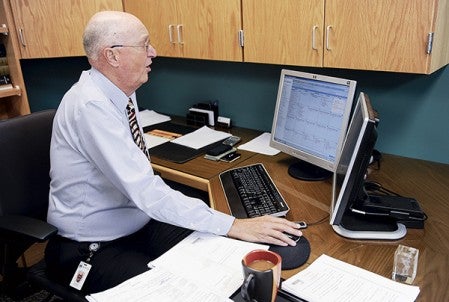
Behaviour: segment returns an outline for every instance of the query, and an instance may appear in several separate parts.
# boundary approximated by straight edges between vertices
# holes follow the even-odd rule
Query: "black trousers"
[[[189,235],[193,231],[160,222],[152,219],[147,225],[137,232],[129,236],[107,242],[100,242],[100,249],[94,253],[89,263],[93,266],[92,267],[81,290],[85,293],[92,293],[102,291],[119,284],[124,281],[148,270],[148,262],[158,257]],[[86,261],[90,254],[89,245],[93,242],[78,242],[63,237],[57,236],[48,242],[45,252],[45,259],[47,264],[49,277],[63,284],[69,285],[80,261]]]
[[[105,290],[119,284],[124,281],[148,270],[147,263],[152,260],[158,257],[189,235],[193,231],[153,220],[151,220],[147,225],[137,232],[131,235],[109,242],[100,242],[100,249],[94,253],[89,263],[93,266],[90,271],[83,286],[82,291],[87,294]],[[63,237],[57,236],[48,242],[45,253],[45,257],[50,277],[65,285],[69,285],[80,261],[86,261],[90,254],[89,249],[90,242],[77,242]]]
[[[146,226],[134,234],[109,242],[100,242],[100,248],[93,256],[90,262],[92,267],[81,290],[87,294],[102,291],[117,285],[130,278],[148,270],[147,263],[157,258],[190,234],[191,230],[186,229],[156,221],[152,219]],[[56,236],[48,242],[45,253],[45,257],[50,277],[68,286],[81,260],[86,261],[90,253],[89,248],[90,242],[79,242]],[[187,186],[173,181],[164,180],[169,186],[191,197],[200,199],[209,205],[208,193]]]

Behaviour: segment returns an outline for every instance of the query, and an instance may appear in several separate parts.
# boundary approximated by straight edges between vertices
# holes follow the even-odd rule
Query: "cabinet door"
[[[241,28],[240,0],[223,0],[219,1],[213,0],[144,0],[140,1],[130,0],[124,0],[124,9],[140,18],[150,32],[151,42],[160,56],[233,61],[242,61],[242,51],[238,41],[238,32]]]
[[[434,1],[412,0],[403,1],[389,0],[331,0],[326,2],[326,27],[324,63],[324,67],[331,67],[357,69],[420,73],[426,72],[430,57],[426,52],[428,36],[432,29]]]
[[[181,37],[181,47],[183,57],[188,58],[234,61],[242,61],[242,50],[239,44],[238,35],[241,25],[241,11],[240,0],[178,0],[178,6],[179,17],[182,27],[180,31]]]
[[[116,10],[123,11],[121,0],[60,0],[56,1],[52,0],[13,0],[11,4],[15,22],[21,43],[21,54],[22,58],[38,58],[49,57],[80,56],[84,55],[82,40],[82,33],[87,22],[94,13],[101,10]]]
[[[177,0],[138,0],[123,0],[124,10],[138,17],[146,26],[150,34],[150,43],[155,48],[158,55],[170,57],[180,57],[180,51],[178,45],[177,26],[179,23],[177,9]]]
[[[242,0],[244,39],[244,61],[249,62],[255,62],[279,64],[307,66],[322,66],[323,44],[324,4],[324,0]]]

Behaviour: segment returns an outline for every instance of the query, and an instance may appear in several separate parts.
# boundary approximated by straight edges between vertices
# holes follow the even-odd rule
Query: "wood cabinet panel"
[[[428,36],[432,29],[434,5],[434,1],[410,0],[404,1],[382,0],[375,1],[363,0],[334,0],[326,2],[325,14],[326,18],[326,43],[323,66],[354,69],[408,72],[426,72],[429,65],[431,56],[426,53]]]
[[[415,0],[402,1],[388,0],[281,0],[277,1],[261,0],[242,0],[242,7],[244,35],[244,61],[249,62],[365,70],[371,70],[428,74],[449,63],[449,0],[433,0],[429,1]]]
[[[207,0],[167,0],[163,1],[153,0],[136,1],[130,0],[124,0],[124,10],[138,16],[149,30],[151,42],[160,56],[232,61],[242,61],[242,51],[238,42],[238,32],[241,28],[240,5],[240,0],[227,0],[223,1]]]
[[[179,56],[179,50],[177,45],[176,26],[179,23],[177,15],[177,1],[167,0],[169,1],[149,0],[142,1],[128,0],[124,0],[123,3],[125,11],[131,13],[140,19],[146,26],[150,34],[150,42],[160,56],[175,57]]]
[[[307,66],[322,66],[323,52],[324,0],[306,0],[302,1],[294,0],[282,0],[278,1],[266,0],[242,0],[244,39],[244,61],[252,62]]]
[[[45,0],[13,0],[11,3],[15,23],[19,37],[21,49],[21,58],[28,58],[60,57],[69,56],[80,56],[84,55],[82,43],[82,35],[85,25],[94,13],[103,10],[116,10],[123,11],[122,1],[118,0],[61,0],[57,1]]]

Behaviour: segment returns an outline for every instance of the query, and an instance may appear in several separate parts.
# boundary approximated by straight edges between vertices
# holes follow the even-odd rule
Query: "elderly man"
[[[91,69],[82,73],[78,82],[71,87],[61,101],[54,120],[51,148],[51,178],[48,217],[48,221],[59,228],[58,236],[48,242],[45,256],[51,277],[88,293],[104,290],[147,270],[147,263],[162,254],[194,230],[223,235],[248,241],[282,245],[296,245],[284,232],[301,236],[298,225],[285,219],[268,216],[249,219],[238,219],[211,209],[201,200],[189,197],[169,187],[152,169],[139,124],[135,91],[147,81],[156,52],[150,43],[149,32],[138,18],[125,12],[104,11],[94,15],[88,23],[83,36],[84,47]]]

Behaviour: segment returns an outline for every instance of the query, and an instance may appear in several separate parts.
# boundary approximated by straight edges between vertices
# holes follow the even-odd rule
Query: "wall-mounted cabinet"
[[[242,0],[243,27],[244,37],[244,61],[248,62],[321,67],[323,59],[323,44],[324,8],[324,0],[281,0],[277,1],[267,0]]]
[[[66,0],[62,1],[46,0],[14,0],[10,1],[17,33],[20,43],[21,58],[41,58],[75,56],[83,56],[84,52],[82,42],[82,34],[86,24],[94,13],[103,10],[116,10],[123,11],[122,0]]]
[[[0,43],[4,45],[4,63],[7,68],[9,77],[11,81],[11,85],[0,85],[0,120],[9,118],[29,113],[30,111],[23,79],[19,58],[20,51],[18,47],[18,42],[16,37],[14,24],[8,0],[2,0],[0,4]]]
[[[306,66],[416,73],[430,73],[449,63],[449,11],[448,0],[409,0],[405,1],[383,0],[372,1],[368,0],[281,0],[277,1],[265,0],[242,0],[244,38],[244,57],[246,62],[255,62]]]
[[[5,45],[7,60],[13,87],[0,89],[0,120],[30,112],[19,59],[79,56],[84,56],[81,37],[86,23],[95,12],[103,10],[125,10],[138,16],[149,29],[151,42],[160,56],[213,60],[265,63],[274,64],[429,74],[449,63],[449,0],[409,0],[405,1],[383,0],[221,0],[66,0],[62,1],[46,0],[0,0],[0,42]]]
[[[325,45],[323,66],[330,67],[415,73],[430,73],[449,63],[449,9],[447,0],[409,0],[405,1],[383,0],[372,1],[366,0],[332,0],[326,1],[325,12]]]
[[[206,0],[144,0],[140,1],[124,0],[124,10],[138,16],[149,29],[152,43],[160,56],[276,64],[287,65],[386,71],[428,74],[449,63],[449,13],[448,0],[411,0],[405,1],[383,0],[374,1],[366,0],[228,0],[224,1]],[[239,48],[239,41],[243,41],[243,47]]]
[[[241,0],[227,0],[223,1],[209,0],[143,0],[139,1],[131,0],[124,0],[124,9],[140,18],[150,32],[150,41],[160,56],[201,59],[232,61],[242,61],[242,50],[239,44],[238,33],[241,28]]]

